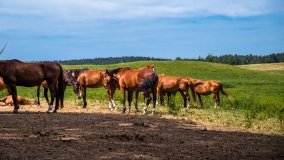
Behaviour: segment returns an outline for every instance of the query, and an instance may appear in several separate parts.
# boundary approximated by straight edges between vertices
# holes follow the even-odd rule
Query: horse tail
[[[60,69],[60,73],[58,78],[58,82],[57,87],[58,85],[57,89],[58,88],[56,96],[56,101],[58,101],[58,104],[60,100],[61,108],[65,107],[63,106],[64,94],[64,84],[65,86],[64,82],[64,78],[62,66],[59,64],[57,64]]]
[[[229,95],[229,94],[225,92],[223,88],[223,85],[220,81],[219,84],[221,93],[225,96],[230,100],[233,100],[233,97]]]

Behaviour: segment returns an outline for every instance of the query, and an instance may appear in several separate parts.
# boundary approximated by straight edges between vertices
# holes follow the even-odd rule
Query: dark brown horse
[[[73,91],[79,98],[80,89],[80,85],[78,81],[72,76],[70,72],[68,72],[65,70],[63,70],[63,74],[64,82],[63,89],[64,91],[62,92],[65,92],[66,88],[67,85],[71,85],[73,89]],[[37,86],[37,91],[38,107],[40,104],[40,99],[39,101],[40,93],[40,87],[42,86],[44,89],[44,96],[48,104],[49,104],[49,99],[47,93],[48,95],[48,85],[46,81],[43,81],[41,85],[39,86]],[[63,107],[63,99],[61,102],[61,107]]]
[[[189,107],[190,97],[188,91],[190,89],[191,89],[193,96],[194,101],[196,100],[195,97],[195,93],[193,89],[194,85],[194,84],[185,77],[182,77],[168,76],[164,74],[159,74],[159,80],[157,88],[158,99],[159,99],[161,104],[163,105],[164,100],[163,97],[166,93],[168,97],[169,98],[172,94],[176,94],[176,92],[180,92],[184,100],[184,107]]]
[[[131,107],[131,103],[133,92],[135,91],[137,92],[142,91],[147,100],[146,101],[146,105],[144,108],[143,112],[145,115],[148,107],[148,106],[152,99],[150,95],[151,92],[153,95],[153,108],[152,113],[156,112],[155,111],[156,103],[156,88],[158,81],[158,75],[157,75],[154,67],[152,66],[146,66],[144,67],[139,69],[121,68],[115,69],[110,71],[106,70],[105,79],[104,84],[105,82],[105,86],[108,86],[110,81],[112,80],[116,81],[119,86],[121,92],[123,96],[123,113],[125,113],[126,109],[125,100],[126,102],[125,92],[128,91],[128,97],[129,107],[128,111],[130,112]],[[136,108],[137,110],[137,105]]]
[[[48,108],[47,112],[50,112],[52,105],[56,96],[56,101],[55,108],[53,112],[57,112],[60,100],[63,100],[64,96],[63,87],[63,70],[60,64],[49,62],[29,63],[25,63],[18,60],[2,60],[0,63],[0,75],[3,79],[5,84],[8,86],[11,92],[14,104],[14,113],[17,113],[19,108],[19,104],[17,100],[17,91],[16,86],[23,86],[28,87],[37,86],[41,84],[45,80],[47,83],[50,91],[51,97],[51,101]],[[58,83],[58,89],[56,84]]]
[[[202,107],[202,104],[201,95],[208,95],[212,94],[213,96],[214,104],[214,108],[216,108],[218,107],[220,102],[220,98],[219,94],[220,92],[228,98],[228,99],[233,100],[233,99],[230,95],[225,92],[223,88],[223,84],[220,81],[216,80],[201,81],[196,79],[189,79],[194,83],[199,82],[194,88],[194,90],[197,95],[198,96],[201,107]]]
[[[68,72],[76,78],[80,85],[80,93],[79,98],[83,98],[83,108],[86,108],[87,104],[86,98],[87,92],[87,88],[97,88],[105,86],[103,84],[105,72],[104,70],[92,70],[84,69],[82,70],[68,70]],[[107,87],[106,87],[108,95],[109,104],[109,108],[111,109],[116,106],[114,101],[113,98],[117,85],[112,81],[111,85],[110,85]]]

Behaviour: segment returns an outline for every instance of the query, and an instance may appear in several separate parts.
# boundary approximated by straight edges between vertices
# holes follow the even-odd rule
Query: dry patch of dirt
[[[0,106],[0,159],[96,159],[200,159],[284,159],[284,136],[270,136],[257,134],[238,132],[231,132],[211,130],[198,126],[194,122],[162,118],[157,115],[146,115],[122,114],[118,112],[111,113],[107,110],[98,112],[90,107],[84,110],[78,107],[67,106],[67,109],[60,110],[55,114],[46,114],[44,107],[38,108],[34,106],[21,106],[18,114],[11,113],[14,108],[10,106]]]

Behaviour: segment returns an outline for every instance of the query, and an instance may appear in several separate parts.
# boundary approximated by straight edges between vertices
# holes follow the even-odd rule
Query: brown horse
[[[37,86],[41,84],[45,79],[51,94],[51,101],[48,108],[47,112],[49,113],[53,104],[55,96],[56,100],[55,108],[53,112],[57,112],[60,100],[63,100],[64,96],[63,87],[63,71],[61,65],[51,62],[28,63],[25,63],[18,60],[2,60],[0,63],[0,75],[3,79],[5,84],[7,85],[11,92],[14,104],[14,113],[17,113],[19,108],[19,104],[17,100],[17,91],[16,86],[23,86],[28,87]],[[58,88],[55,86],[58,82]]]
[[[208,95],[213,94],[213,98],[215,105],[214,103],[214,108],[216,108],[218,107],[220,102],[220,98],[219,94],[220,92],[228,98],[228,99],[233,100],[233,99],[230,95],[225,92],[223,88],[223,84],[219,81],[217,80],[213,80],[203,81],[195,79],[189,79],[194,83],[199,82],[194,88],[194,90],[197,95],[198,96],[201,107],[202,107],[202,102],[200,94],[201,95]]]
[[[195,93],[193,88],[194,86],[194,84],[185,77],[182,77],[168,76],[164,74],[159,74],[159,80],[157,88],[158,99],[159,99],[162,106],[164,101],[163,97],[166,93],[168,97],[168,100],[171,95],[172,94],[176,94],[176,92],[180,92],[183,98],[184,102],[184,107],[189,107],[190,97],[188,91],[190,89],[191,89],[193,96],[194,101],[196,101],[195,97]]]
[[[66,88],[67,85],[71,85],[73,89],[73,91],[79,98],[80,89],[80,85],[78,81],[71,75],[71,73],[65,70],[63,70],[63,79],[64,77],[63,89],[64,91],[62,92],[65,92]],[[40,104],[40,99],[39,101],[40,93],[40,87],[42,86],[44,89],[44,96],[48,104],[49,104],[49,101],[47,93],[48,93],[48,85],[46,81],[44,81],[40,84],[42,85],[37,86],[37,91],[38,107]],[[63,107],[63,99],[61,102],[61,107]]]
[[[156,103],[156,87],[158,83],[158,75],[157,75],[154,67],[152,66],[145,66],[145,67],[138,69],[122,68],[118,68],[110,71],[106,70],[105,79],[104,83],[107,87],[112,79],[113,80],[116,81],[119,86],[121,92],[123,96],[123,113],[125,113],[126,109],[125,100],[126,102],[125,92],[128,91],[128,97],[129,107],[128,111],[130,112],[131,107],[131,103],[133,92],[135,91],[137,92],[142,91],[147,100],[146,101],[146,105],[144,108],[143,112],[145,115],[148,107],[148,106],[152,99],[150,95],[151,92],[153,95],[153,108],[152,113],[156,112],[155,111]],[[137,105],[136,104],[136,109],[138,109]]]
[[[83,108],[86,108],[87,104],[86,98],[87,92],[87,88],[97,88],[105,86],[103,84],[103,83],[105,72],[104,70],[96,70],[98,71],[92,70],[84,69],[82,70],[68,70],[68,72],[76,78],[80,85],[80,93],[79,98],[83,98]],[[109,101],[109,106],[111,110],[113,105],[115,108],[115,104],[113,98],[117,85],[114,83],[110,83],[112,84],[107,87],[106,87],[108,95]]]
[[[29,100],[22,98],[24,97],[18,96],[17,97],[17,102],[21,105],[36,105],[37,103],[37,101],[35,100]],[[7,96],[1,99],[0,98],[0,102],[4,102],[6,106],[7,105],[13,105],[13,100],[11,95],[9,96]]]

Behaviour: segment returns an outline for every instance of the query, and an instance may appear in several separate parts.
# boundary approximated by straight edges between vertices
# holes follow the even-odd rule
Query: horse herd
[[[40,105],[39,97],[40,87],[44,87],[44,95],[48,104],[47,114],[51,111],[55,99],[55,107],[53,111],[55,114],[59,107],[64,105],[64,93],[67,85],[72,85],[74,93],[79,97],[83,99],[83,107],[85,108],[87,105],[86,97],[87,93],[87,88],[92,88],[105,87],[108,95],[109,105],[110,111],[117,107],[113,99],[116,88],[119,89],[123,98],[123,112],[126,112],[126,91],[128,92],[127,97],[129,107],[127,112],[130,112],[132,98],[135,93],[135,106],[137,112],[138,110],[138,103],[137,101],[139,92],[143,93],[145,100],[145,106],[142,113],[146,113],[150,102],[153,101],[153,108],[152,113],[154,113],[158,100],[163,106],[164,102],[164,94],[169,97],[173,94],[180,92],[184,101],[184,107],[188,107],[190,99],[189,92],[189,88],[192,92],[192,97],[195,102],[197,94],[200,104],[202,107],[201,95],[206,95],[213,94],[213,98],[215,103],[215,107],[219,106],[220,99],[219,92],[223,93],[226,97],[231,98],[223,89],[223,84],[219,81],[214,80],[206,81],[185,77],[176,77],[163,74],[157,74],[155,67],[150,64],[138,69],[132,69],[128,67],[114,69],[112,70],[94,70],[86,69],[64,70],[60,64],[52,62],[25,63],[18,60],[2,60],[0,63],[0,90],[7,88],[9,94],[14,106],[13,112],[17,113],[19,108],[19,104],[36,104]],[[30,87],[37,86],[37,101],[29,102],[18,96],[16,86],[21,86]],[[49,89],[51,100],[49,100],[47,94]],[[8,101],[9,98],[5,98],[0,101]]]
[[[214,103],[216,108],[219,104],[220,100],[219,94],[220,92],[229,98],[231,98],[223,89],[223,84],[219,81],[213,80],[207,81],[203,81],[196,79],[185,77],[176,77],[163,74],[157,74],[154,66],[148,65],[139,69],[132,69],[128,67],[111,70],[91,70],[87,69],[65,70],[59,64],[51,62],[29,63],[25,63],[18,60],[6,60],[4,61],[0,61],[0,90],[7,88],[9,95],[11,95],[14,106],[14,114],[19,110],[19,104],[36,104],[40,105],[39,96],[41,85],[44,89],[44,95],[48,104],[47,112],[51,111],[55,98],[55,109],[52,111],[56,113],[59,106],[63,107],[64,93],[67,85],[71,85],[73,87],[73,91],[78,97],[83,99],[83,107],[85,108],[87,105],[86,97],[87,93],[87,88],[92,88],[105,87],[108,95],[109,105],[110,111],[117,107],[113,99],[116,88],[119,89],[122,94],[123,100],[123,112],[126,112],[126,91],[128,92],[127,97],[129,107],[127,112],[130,112],[132,98],[135,93],[135,106],[137,112],[138,110],[138,103],[137,101],[139,92],[143,92],[146,101],[146,105],[143,110],[145,114],[150,103],[153,100],[153,108],[152,113],[155,113],[157,98],[162,106],[164,103],[164,95],[170,96],[178,92],[182,95],[184,102],[184,107],[188,107],[190,99],[189,92],[189,88],[192,92],[192,96],[194,101],[197,94],[200,104],[202,107],[201,95],[213,94]],[[37,94],[38,100],[34,102],[25,101],[25,100],[17,95],[16,86],[24,86],[28,87],[37,86]],[[51,100],[49,101],[47,94],[49,89]],[[6,96],[3,101],[8,101]]]

